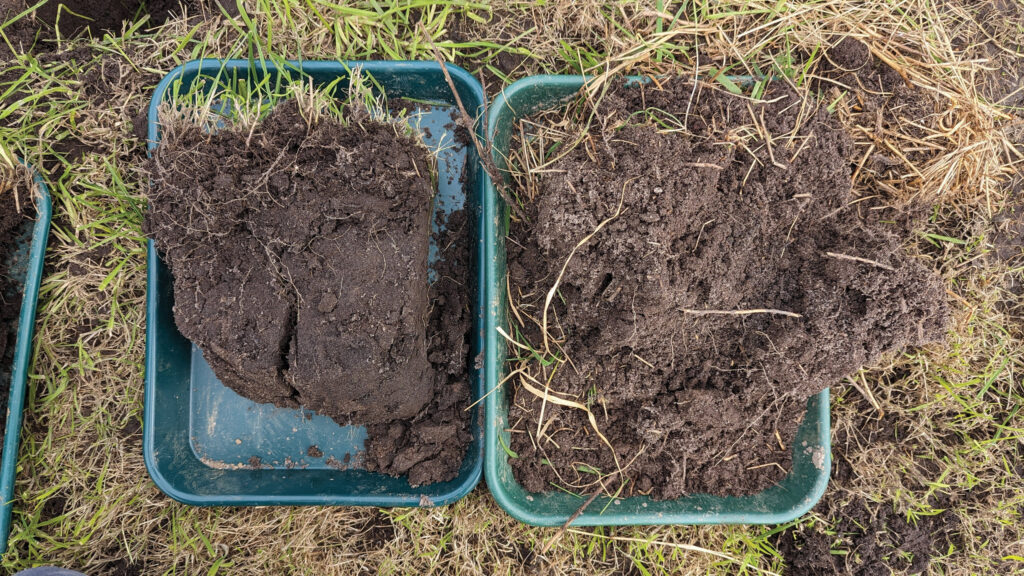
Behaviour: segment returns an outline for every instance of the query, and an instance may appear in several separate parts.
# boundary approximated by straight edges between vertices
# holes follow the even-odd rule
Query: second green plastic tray
[[[781,483],[761,493],[743,497],[717,497],[704,494],[694,494],[676,500],[654,501],[644,496],[616,499],[599,498],[571,524],[580,526],[677,524],[771,524],[787,522],[804,514],[819,500],[827,485],[830,469],[829,394],[827,390],[809,400],[806,416],[794,441],[793,470]],[[528,493],[514,478],[507,454],[500,443],[510,444],[507,418],[509,397],[507,387],[501,385],[505,362],[505,342],[498,336],[497,328],[506,324],[505,279],[506,275],[505,226],[507,209],[488,178],[483,203],[483,225],[485,281],[483,296],[487,308],[484,321],[485,387],[489,392],[485,402],[485,475],[489,488],[499,505],[520,521],[539,526],[560,526],[584,503],[582,497],[562,492]],[[586,80],[581,76],[534,76],[513,83],[494,99],[489,111],[487,128],[495,162],[500,170],[505,170],[511,134],[517,120],[538,112],[563,106],[575,97]],[[815,465],[813,454],[825,456]]]

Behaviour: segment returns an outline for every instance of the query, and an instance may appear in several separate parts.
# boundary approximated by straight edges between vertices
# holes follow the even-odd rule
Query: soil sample
[[[705,88],[694,93],[692,85],[676,80],[661,88],[616,88],[599,105],[598,116],[617,128],[583,134],[583,141],[538,171],[535,199],[527,203],[527,221],[513,222],[507,247],[515,332],[543,353],[546,295],[558,284],[547,308],[548,350],[562,360],[557,369],[535,369],[534,377],[559,395],[590,410],[607,442],[596,433],[583,408],[555,404],[523,386],[517,387],[508,418],[513,425],[511,463],[518,481],[533,493],[562,488],[592,491],[598,477],[620,470],[628,481],[623,493],[670,499],[691,493],[738,495],[756,493],[781,480],[791,469],[792,442],[809,398],[890,351],[940,340],[948,314],[939,277],[906,254],[892,226],[880,222],[870,203],[851,194],[851,143],[842,129],[817,103],[802,100],[780,81],[771,86],[762,103]],[[687,130],[656,130],[648,115],[662,115],[665,126],[687,125]]]
[[[414,485],[450,479],[458,470],[468,437],[465,418],[452,406],[469,398],[464,347],[461,374],[451,378],[446,366],[434,367],[428,358],[428,323],[433,318],[427,278],[432,195],[431,162],[425,147],[392,124],[367,121],[346,126],[330,119],[308,126],[294,101],[285,101],[251,131],[227,129],[209,133],[189,123],[165,121],[163,139],[151,163],[152,181],[147,227],[174,276],[175,321],[182,334],[200,347],[219,380],[245,397],[263,403],[312,409],[342,424],[368,425],[367,468],[409,476]],[[395,463],[395,452],[411,442],[419,448]],[[461,311],[442,306],[437,311],[459,315]],[[392,450],[379,449],[383,436]]]
[[[27,182],[20,175],[13,177],[0,167],[0,414],[6,414],[9,387],[11,382],[15,342],[23,294],[19,286],[15,284],[9,276],[7,267],[16,247],[16,242],[25,222],[31,219],[34,212],[34,206]],[[0,424],[0,445],[2,445],[5,428]]]

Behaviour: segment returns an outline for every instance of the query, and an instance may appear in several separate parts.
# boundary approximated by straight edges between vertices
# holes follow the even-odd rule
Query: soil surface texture
[[[427,149],[389,124],[366,122],[346,127],[329,119],[309,128],[293,101],[282,103],[250,133],[227,129],[210,134],[192,125],[171,121],[151,164],[150,210],[146,225],[174,276],[175,319],[181,334],[199,346],[221,382],[256,402],[312,409],[344,425],[355,423],[369,426],[366,465],[369,469],[408,476],[414,485],[454,478],[469,438],[463,409],[468,399],[465,340],[468,329],[468,305],[465,295],[452,294],[469,284],[427,283],[432,193]]]
[[[9,277],[7,268],[16,246],[16,239],[23,227],[24,222],[32,217],[33,203],[27,186],[19,180],[14,183],[4,182],[4,173],[0,171],[0,414],[6,414],[7,402],[13,364],[14,347],[22,300],[22,292]],[[5,427],[0,424],[0,445],[2,445]]]
[[[968,492],[949,494],[940,491],[928,498],[928,504],[939,512],[934,515],[919,515],[912,523],[905,512],[894,510],[892,499],[885,497],[875,500],[864,499],[864,486],[858,486],[859,476],[864,473],[852,464],[860,450],[889,450],[895,452],[923,453],[924,447],[912,440],[906,422],[890,412],[878,419],[876,411],[862,398],[852,400],[858,409],[854,421],[834,432],[832,442],[834,462],[828,491],[814,508],[815,515],[826,518],[827,522],[806,522],[780,532],[774,542],[786,562],[786,576],[828,576],[836,574],[867,576],[878,574],[927,574],[932,558],[946,554],[950,549],[963,547],[961,529],[956,509],[964,505],[967,499],[982,497],[983,483]],[[936,460],[918,457],[913,467],[917,470],[904,469],[899,482],[914,489],[926,490],[943,476],[942,467]]]
[[[439,213],[438,220],[446,220],[433,240],[439,251],[439,258],[433,269],[437,278],[431,283],[429,293],[431,305],[427,328],[427,355],[433,370],[433,395],[426,409],[414,421],[400,420],[368,426],[366,469],[396,475],[407,475],[414,486],[452,479],[458,471],[471,438],[467,418],[473,413],[466,411],[469,400],[468,375],[469,338],[471,322],[471,305],[466,287],[470,285],[468,220],[464,211],[457,211],[446,218]]]
[[[507,247],[512,300],[525,321],[513,327],[541,350],[544,298],[566,266],[548,314],[551,349],[570,359],[548,378],[551,389],[590,407],[630,481],[623,492],[667,500],[691,493],[734,495],[756,493],[781,480],[791,469],[794,436],[810,397],[891,351],[940,340],[948,314],[938,276],[907,256],[893,227],[871,218],[865,202],[851,204],[851,143],[839,124],[814,102],[804,102],[780,82],[770,87],[761,104],[704,86],[695,92],[690,84],[677,80],[661,88],[616,88],[603,100],[596,116],[617,130],[594,131],[539,174],[537,198],[527,204],[528,224],[513,223]],[[530,492],[593,485],[595,469],[604,475],[618,470],[612,453],[594,431],[583,410],[546,403],[543,441],[536,439],[542,399],[520,387],[510,410],[515,475]],[[660,132],[630,113],[643,109],[685,122],[689,132]]]
[[[97,37],[106,32],[119,33],[125,22],[132,22],[148,14],[147,27],[156,27],[164,24],[170,17],[180,14],[182,3],[193,9],[208,6],[219,9],[217,4],[220,0],[119,0],[50,0],[33,12],[17,20],[5,31],[13,46],[20,51],[27,51],[35,45],[38,52],[51,50],[57,45],[51,41],[59,37],[65,39],[83,33],[90,33]],[[36,0],[0,0],[0,23],[14,17],[36,4]],[[0,48],[0,60],[10,56],[9,48],[4,43]]]

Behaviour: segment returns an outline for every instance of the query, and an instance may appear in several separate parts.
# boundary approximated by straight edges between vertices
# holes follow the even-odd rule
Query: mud
[[[171,123],[150,166],[152,181],[146,227],[174,275],[175,321],[182,334],[200,347],[221,382],[256,402],[312,409],[344,425],[355,423],[369,427],[366,466],[371,470],[408,475],[415,485],[450,479],[457,473],[468,438],[464,407],[469,395],[464,344],[468,329],[466,296],[453,294],[469,285],[439,282],[429,287],[427,263],[432,193],[431,166],[426,149],[391,125],[369,122],[346,127],[328,120],[309,128],[292,101],[279,105],[251,134],[227,129],[208,134],[193,126]]]
[[[631,480],[624,491],[666,500],[690,493],[733,495],[755,493],[779,481],[790,470],[793,439],[808,398],[889,352],[941,339],[948,314],[939,277],[907,256],[893,227],[859,216],[864,204],[851,208],[851,142],[837,122],[813,102],[804,103],[778,82],[758,104],[705,87],[699,90],[687,114],[693,86],[678,80],[663,89],[617,89],[603,101],[596,116],[611,125],[626,124],[615,132],[594,132],[540,175],[537,200],[528,204],[528,225],[513,225],[507,250],[513,298],[521,314],[541,320],[545,297],[577,243],[606,221],[600,232],[577,249],[567,265],[549,312],[550,331],[569,363],[550,376],[550,388],[589,406]],[[612,453],[594,433],[583,410],[546,404],[547,441],[534,442],[542,400],[519,388],[510,411],[510,421],[521,433],[513,434],[513,469],[520,484],[533,493],[595,480],[588,470],[616,471]],[[687,124],[690,133],[659,133],[631,111],[660,110]],[[535,322],[516,326],[536,348],[544,341]],[[736,316],[705,311],[773,310]],[[759,134],[775,135],[768,143]]]

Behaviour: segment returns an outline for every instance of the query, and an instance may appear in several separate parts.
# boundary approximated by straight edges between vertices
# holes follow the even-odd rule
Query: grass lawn
[[[31,11],[15,10],[0,30],[0,165],[18,155],[40,169],[53,194],[54,220],[42,289],[18,468],[13,525],[4,570],[52,563],[92,574],[889,574],[1024,574],[1024,250],[1024,175],[1024,0],[689,0],[678,2],[566,0],[428,1],[260,0],[197,0],[153,30],[144,10],[119,30],[42,42],[28,55],[12,39],[14,30],[35,24]],[[797,522],[782,526],[570,528],[541,555],[558,530],[521,526],[500,510],[483,484],[456,505],[431,509],[298,508],[193,508],[176,503],[155,488],[143,464],[141,439],[146,277],[144,216],[145,113],[153,87],[171,68],[196,58],[391,59],[434,60],[433,48],[482,79],[490,97],[511,81],[536,73],[696,75],[719,89],[735,89],[723,75],[769,76],[826,101],[855,141],[854,190],[859,197],[880,196],[890,205],[924,213],[923,226],[906,244],[909,252],[943,275],[952,312],[946,343],[887,357],[832,388],[833,479],[822,502]],[[877,72],[900,75],[903,87],[891,94],[843,72],[848,42],[859,42]]]

